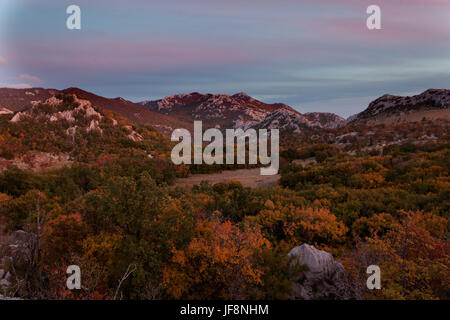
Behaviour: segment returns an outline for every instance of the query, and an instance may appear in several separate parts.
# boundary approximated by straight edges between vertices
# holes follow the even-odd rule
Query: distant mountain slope
[[[29,107],[32,101],[44,101],[54,95],[58,93],[58,90],[52,89],[35,88],[27,89],[22,89],[0,88],[0,109],[7,109],[13,112],[21,111]]]
[[[411,97],[394,96],[388,94],[381,97],[370,103],[367,109],[362,112],[351,117],[346,122],[346,124],[366,124],[389,123],[394,123],[406,121],[419,121],[424,118],[431,120],[436,119],[450,119],[450,90],[442,89],[429,89],[422,93]]]
[[[304,130],[313,127],[313,122],[309,120],[304,116],[300,113],[290,108],[281,108],[269,114],[262,120],[251,127],[257,129],[278,129],[283,132],[292,133],[299,133]]]
[[[181,94],[170,96],[160,100],[140,102],[141,104],[151,110],[180,119],[181,118],[192,122],[196,120],[202,120],[207,127],[228,128],[248,127],[259,122],[268,114],[280,108],[291,108],[282,104],[266,104],[251,97],[244,93],[239,93],[234,95],[218,94],[202,94],[195,92],[188,94]]]
[[[62,91],[64,93],[76,94],[79,98],[89,100],[93,105],[101,107],[105,109],[122,115],[134,122],[141,124],[147,124],[152,125],[160,131],[166,134],[170,133],[177,128],[190,128],[193,124],[182,119],[171,117],[152,110],[147,108],[144,108],[140,105],[119,97],[114,99],[107,98],[76,88],[69,88]]]
[[[185,119],[189,119],[189,121],[202,120],[207,127],[228,128],[278,128],[286,132],[299,132],[304,129],[309,128],[330,128],[338,126],[344,119],[332,113],[308,113],[303,115],[289,106],[281,103],[267,104],[253,98],[242,92],[234,95],[216,94],[202,94],[194,92],[189,94],[182,94],[170,96],[160,100],[140,102],[140,104],[148,108],[173,117]]]

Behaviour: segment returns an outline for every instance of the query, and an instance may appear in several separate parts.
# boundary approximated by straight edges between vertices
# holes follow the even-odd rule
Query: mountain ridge
[[[397,96],[386,94],[372,101],[366,109],[357,114],[345,119],[333,113],[323,112],[309,112],[303,114],[283,103],[265,103],[250,96],[243,91],[232,95],[224,94],[202,94],[197,92],[176,94],[156,100],[148,100],[136,103],[120,97],[108,98],[74,87],[62,90],[38,88],[18,89],[0,88],[0,114],[8,114],[20,112],[31,107],[36,103],[45,101],[59,94],[74,94],[80,99],[88,100],[94,105],[104,109],[124,116],[135,123],[154,126],[157,130],[168,136],[177,128],[185,128],[192,131],[194,120],[200,120],[204,122],[205,127],[214,127],[222,129],[235,128],[273,128],[277,127],[288,132],[300,133],[302,130],[328,128],[336,128],[342,126],[363,124],[368,125],[382,123],[395,123],[405,121],[415,122],[424,119],[450,119],[450,115],[448,111],[450,104],[450,90],[444,89],[429,89],[420,94],[409,97]]]
[[[178,94],[170,96],[157,100],[148,100],[138,103],[145,107],[163,114],[180,117],[194,121],[200,119],[211,127],[224,128],[240,128],[245,129],[253,127],[259,127],[272,128],[274,124],[280,121],[277,117],[283,118],[285,123],[289,117],[291,123],[286,123],[281,129],[286,129],[290,131],[300,131],[301,126],[303,129],[317,127],[336,127],[345,120],[337,115],[330,113],[325,113],[311,112],[303,115],[288,105],[280,103],[267,104],[256,99],[243,92],[240,92],[232,95],[222,94],[202,94],[197,92],[193,92],[188,94]]]

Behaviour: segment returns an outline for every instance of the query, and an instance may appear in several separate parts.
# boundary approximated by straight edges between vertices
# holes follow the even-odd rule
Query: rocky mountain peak
[[[284,107],[274,111],[266,116],[266,117],[252,127],[259,129],[278,129],[285,132],[300,133],[303,129],[307,128],[312,127],[312,123],[301,114],[293,109],[289,107]]]
[[[312,113],[302,114],[288,106],[284,106],[267,115],[264,119],[253,126],[254,128],[279,129],[284,132],[299,133],[305,130],[321,128],[335,128],[342,124],[345,120],[340,116],[330,113]]]
[[[254,101],[255,99],[248,95],[244,92],[241,92],[237,93],[232,96],[233,98],[242,100],[247,101]]]
[[[199,120],[206,122],[209,126],[225,128],[247,127],[260,121],[268,114],[283,106],[276,104],[267,104],[257,100],[242,92],[233,95],[221,94],[202,94],[197,92],[193,92],[189,94],[180,94],[169,96],[159,100],[140,102],[141,105],[152,110],[177,118],[190,121]]]
[[[450,107],[450,90],[444,89],[429,89],[420,94],[412,96],[397,96],[386,94],[370,103],[367,109],[357,115],[350,117],[346,122],[350,124],[361,123],[369,123],[400,121],[418,121],[422,117],[429,117],[433,118],[438,117],[449,118],[448,108]]]

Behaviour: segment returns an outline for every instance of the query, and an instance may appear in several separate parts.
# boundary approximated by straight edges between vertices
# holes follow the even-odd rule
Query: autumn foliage
[[[168,147],[160,135],[146,127],[135,127],[147,140],[141,143],[121,139],[112,124],[105,123],[102,139],[85,134],[77,136],[80,142],[77,146],[57,138],[66,127],[56,127],[54,136],[41,124],[11,126],[0,116],[0,156],[6,159],[32,150],[69,152],[76,160],[71,166],[38,173],[12,168],[0,173],[0,229],[5,229],[0,241],[16,230],[24,230],[28,236],[23,256],[13,258],[6,268],[14,275],[16,290],[4,293],[31,299],[288,299],[297,274],[306,270],[301,266],[293,266],[287,255],[292,248],[306,243],[331,252],[345,267],[353,279],[365,289],[366,267],[375,263],[382,269],[382,289],[378,291],[362,290],[366,299],[450,299],[450,250],[449,239],[450,197],[450,151],[447,127],[424,122],[410,126],[396,125],[391,128],[380,126],[369,128],[340,128],[301,134],[300,140],[287,139],[289,146],[283,146],[280,185],[264,188],[245,188],[238,181],[213,184],[203,183],[188,190],[170,186],[176,176],[186,176],[193,168],[172,166],[165,156]],[[84,284],[80,290],[70,291],[65,287],[66,267],[73,264],[80,265]],[[407,138],[428,134],[437,136],[435,143],[423,144],[403,143],[389,144],[395,137],[394,129]],[[162,151],[151,160],[146,152]],[[373,147],[379,142],[386,146],[380,151]],[[32,140],[29,130],[35,130],[36,138]],[[366,134],[350,135],[352,129]],[[310,162],[294,162],[313,158]],[[340,147],[332,144],[339,139]],[[219,167],[210,170],[228,169]]]

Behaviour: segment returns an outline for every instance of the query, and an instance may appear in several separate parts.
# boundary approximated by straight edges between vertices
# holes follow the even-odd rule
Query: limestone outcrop
[[[299,263],[308,267],[308,270],[302,273],[295,281],[293,285],[293,293],[290,299],[299,300],[326,299],[342,300],[361,299],[362,297],[360,288],[354,283],[350,279],[342,264],[334,260],[333,256],[328,252],[316,249],[315,247],[304,243],[303,245],[292,249],[288,255],[293,258],[292,263]]]

